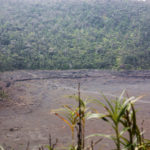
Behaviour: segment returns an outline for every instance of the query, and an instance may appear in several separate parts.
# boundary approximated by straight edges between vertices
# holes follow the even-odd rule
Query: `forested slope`
[[[86,68],[109,69],[150,69],[150,2],[125,1],[121,0],[116,1],[112,0],[103,1],[99,0],[85,1],[87,0],[58,0],[54,1],[50,0],[40,0],[36,1],[22,0],[0,0],[0,71],[16,69],[77,69]]]

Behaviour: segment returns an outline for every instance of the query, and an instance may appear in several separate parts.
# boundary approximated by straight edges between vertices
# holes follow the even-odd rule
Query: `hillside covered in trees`
[[[150,3],[146,1],[144,2],[139,1],[109,0],[104,1],[100,0],[47,0],[0,0],[0,71],[19,69],[81,69],[85,68],[109,69],[150,69]]]

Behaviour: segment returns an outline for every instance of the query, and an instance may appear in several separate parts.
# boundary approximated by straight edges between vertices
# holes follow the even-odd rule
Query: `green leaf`
[[[4,149],[0,144],[0,150],[4,150]]]
[[[113,140],[117,140],[116,139],[114,136],[105,134],[99,134],[95,133],[97,134],[93,134],[86,137],[86,139],[89,138],[97,136],[100,137],[98,136],[106,138]]]
[[[98,118],[101,119],[105,117],[108,117],[108,115],[99,113],[94,113],[90,114],[87,118],[88,119]]]
[[[109,101],[105,95],[103,95],[103,97],[109,106],[110,110],[111,108],[112,113],[114,113],[114,109],[112,105]]]
[[[130,127],[126,127],[120,132],[120,136],[122,136],[129,128],[130,130]]]
[[[123,96],[126,91],[127,90],[123,90],[118,100],[120,103],[123,98]]]

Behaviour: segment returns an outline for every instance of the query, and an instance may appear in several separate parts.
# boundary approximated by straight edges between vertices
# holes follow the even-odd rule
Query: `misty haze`
[[[150,119],[149,115],[150,97],[150,0],[0,0],[0,150],[101,150],[150,150]]]

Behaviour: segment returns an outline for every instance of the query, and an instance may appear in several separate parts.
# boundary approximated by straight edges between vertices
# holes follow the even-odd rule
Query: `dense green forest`
[[[150,69],[150,3],[146,2],[126,0],[79,0],[26,0],[0,0],[0,71],[19,69],[80,69],[85,68],[92,69],[90,68],[105,69]]]

